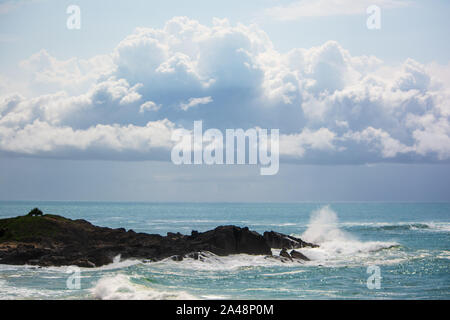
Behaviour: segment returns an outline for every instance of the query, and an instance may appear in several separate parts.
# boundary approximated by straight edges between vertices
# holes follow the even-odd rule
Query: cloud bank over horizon
[[[282,160],[303,163],[352,164],[385,162],[416,163],[450,162],[450,65],[442,66],[436,64],[424,65],[409,58],[399,65],[388,65],[375,56],[354,56],[334,40],[313,48],[295,48],[285,53],[277,51],[268,35],[256,25],[231,24],[225,19],[213,19],[212,25],[207,26],[186,17],[174,17],[162,29],[138,28],[119,43],[111,53],[84,59],[59,60],[43,49],[20,63],[21,81],[12,84],[7,75],[0,75],[0,153],[13,155],[78,159],[170,160],[171,134],[178,128],[192,129],[193,120],[203,120],[204,128],[280,128],[280,154]]]

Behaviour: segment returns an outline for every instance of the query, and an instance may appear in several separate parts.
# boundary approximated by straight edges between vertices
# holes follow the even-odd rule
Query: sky
[[[167,201],[224,202],[368,201],[450,201],[450,75],[448,1],[392,0],[352,1],[348,0],[152,1],[112,1],[0,0],[0,200]],[[174,143],[170,138],[176,129],[192,130],[195,120],[202,120],[205,129],[253,128],[280,129],[280,165],[278,175],[261,176],[257,165],[174,165],[169,159]],[[380,26],[369,30],[367,8],[372,5],[379,7]],[[73,12],[66,12],[72,4],[80,9],[79,29],[67,28]]]

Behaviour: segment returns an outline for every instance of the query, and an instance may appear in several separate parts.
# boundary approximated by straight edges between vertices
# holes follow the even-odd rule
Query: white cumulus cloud
[[[184,111],[186,111],[191,108],[199,105],[203,105],[211,103],[213,101],[212,97],[208,96],[209,97],[195,98],[190,98],[188,102],[189,103],[182,103],[180,104],[180,108]]]
[[[167,159],[171,147],[170,138],[172,131],[178,128],[192,129],[193,121],[203,119],[204,129],[255,128],[280,129],[280,154],[290,160],[309,163],[362,163],[415,161],[422,162],[450,161],[450,67],[434,63],[426,65],[409,58],[397,65],[388,65],[375,56],[354,56],[334,40],[312,48],[293,48],[287,53],[276,51],[268,35],[256,25],[231,24],[225,19],[214,19],[210,26],[185,17],[174,17],[160,29],[139,28],[123,39],[111,53],[83,60],[76,57],[61,61],[43,49],[20,64],[26,87],[3,85],[6,76],[0,76],[0,151],[18,155],[86,158]]]

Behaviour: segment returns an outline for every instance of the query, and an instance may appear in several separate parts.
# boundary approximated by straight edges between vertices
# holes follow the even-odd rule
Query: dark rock
[[[170,258],[174,261],[183,261],[183,256],[179,255],[175,255]]]
[[[7,230],[2,228],[0,228],[0,238],[4,236],[6,234]]]
[[[280,253],[280,257],[283,257],[288,259],[292,261],[292,258],[289,253],[288,253],[286,248],[283,248]]]
[[[299,252],[295,250],[293,250],[290,252],[290,256],[294,259],[309,261],[310,261],[310,259],[306,257],[306,256]]]
[[[206,244],[206,250],[218,255],[226,255],[243,253],[253,255],[264,255],[271,254],[271,250],[262,236],[256,232],[251,231],[247,228],[243,229],[235,226],[222,226],[212,230],[199,234],[195,241],[200,241]]]
[[[176,233],[168,232],[167,235],[168,238],[177,239],[177,238],[181,238],[185,237],[180,233],[178,232]]]
[[[199,260],[199,253],[197,252],[192,252],[194,253],[189,253],[187,256],[187,257],[195,260]]]
[[[90,268],[94,268],[97,266],[94,263],[86,259],[81,259],[74,261],[74,263],[72,264],[79,266],[79,267]]]
[[[268,244],[272,248],[276,248],[280,249],[281,248],[294,249],[308,247],[318,247],[317,245],[306,242],[298,238],[291,236],[272,231],[268,232],[264,232],[264,238]]]

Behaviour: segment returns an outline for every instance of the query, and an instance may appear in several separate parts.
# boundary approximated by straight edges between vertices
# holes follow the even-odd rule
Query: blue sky
[[[246,1],[95,1],[0,0],[0,189],[1,199],[68,200],[215,201],[450,201],[450,102],[450,85],[448,1],[381,0],[363,1],[258,0]],[[170,135],[175,128],[191,128],[194,120],[203,120],[206,127],[227,128],[280,128],[281,172],[275,177],[259,177],[257,168],[250,166],[219,167],[176,167],[169,161]],[[381,30],[369,30],[366,26],[367,14],[364,10],[373,3],[381,8]],[[77,4],[81,11],[81,30],[68,30],[66,7]],[[189,101],[205,101],[184,110]]]
[[[93,1],[11,0],[2,0],[0,3],[7,8],[1,15],[0,25],[2,49],[1,56],[2,69],[10,66],[44,48],[62,60],[74,56],[85,58],[101,53],[108,53],[126,36],[139,26],[161,28],[170,19],[175,16],[187,16],[206,24],[211,23],[212,17],[227,18],[233,23],[256,23],[268,34],[278,50],[287,51],[295,47],[309,47],[319,45],[330,39],[338,41],[355,55],[372,54],[390,63],[399,62],[409,57],[424,63],[432,61],[448,63],[449,42],[445,41],[450,27],[447,15],[450,9],[450,3],[444,0],[416,1],[402,1],[408,3],[405,7],[382,10],[382,29],[374,33],[364,28],[367,14],[342,15],[319,17],[304,17],[289,21],[281,21],[265,16],[264,11],[280,4],[292,2],[278,0],[220,1],[194,0],[189,2],[172,0],[164,1],[147,1],[143,0],[119,1],[97,0]],[[67,17],[65,11],[69,4],[78,4],[82,10],[83,28],[77,32],[71,32],[64,27]]]

